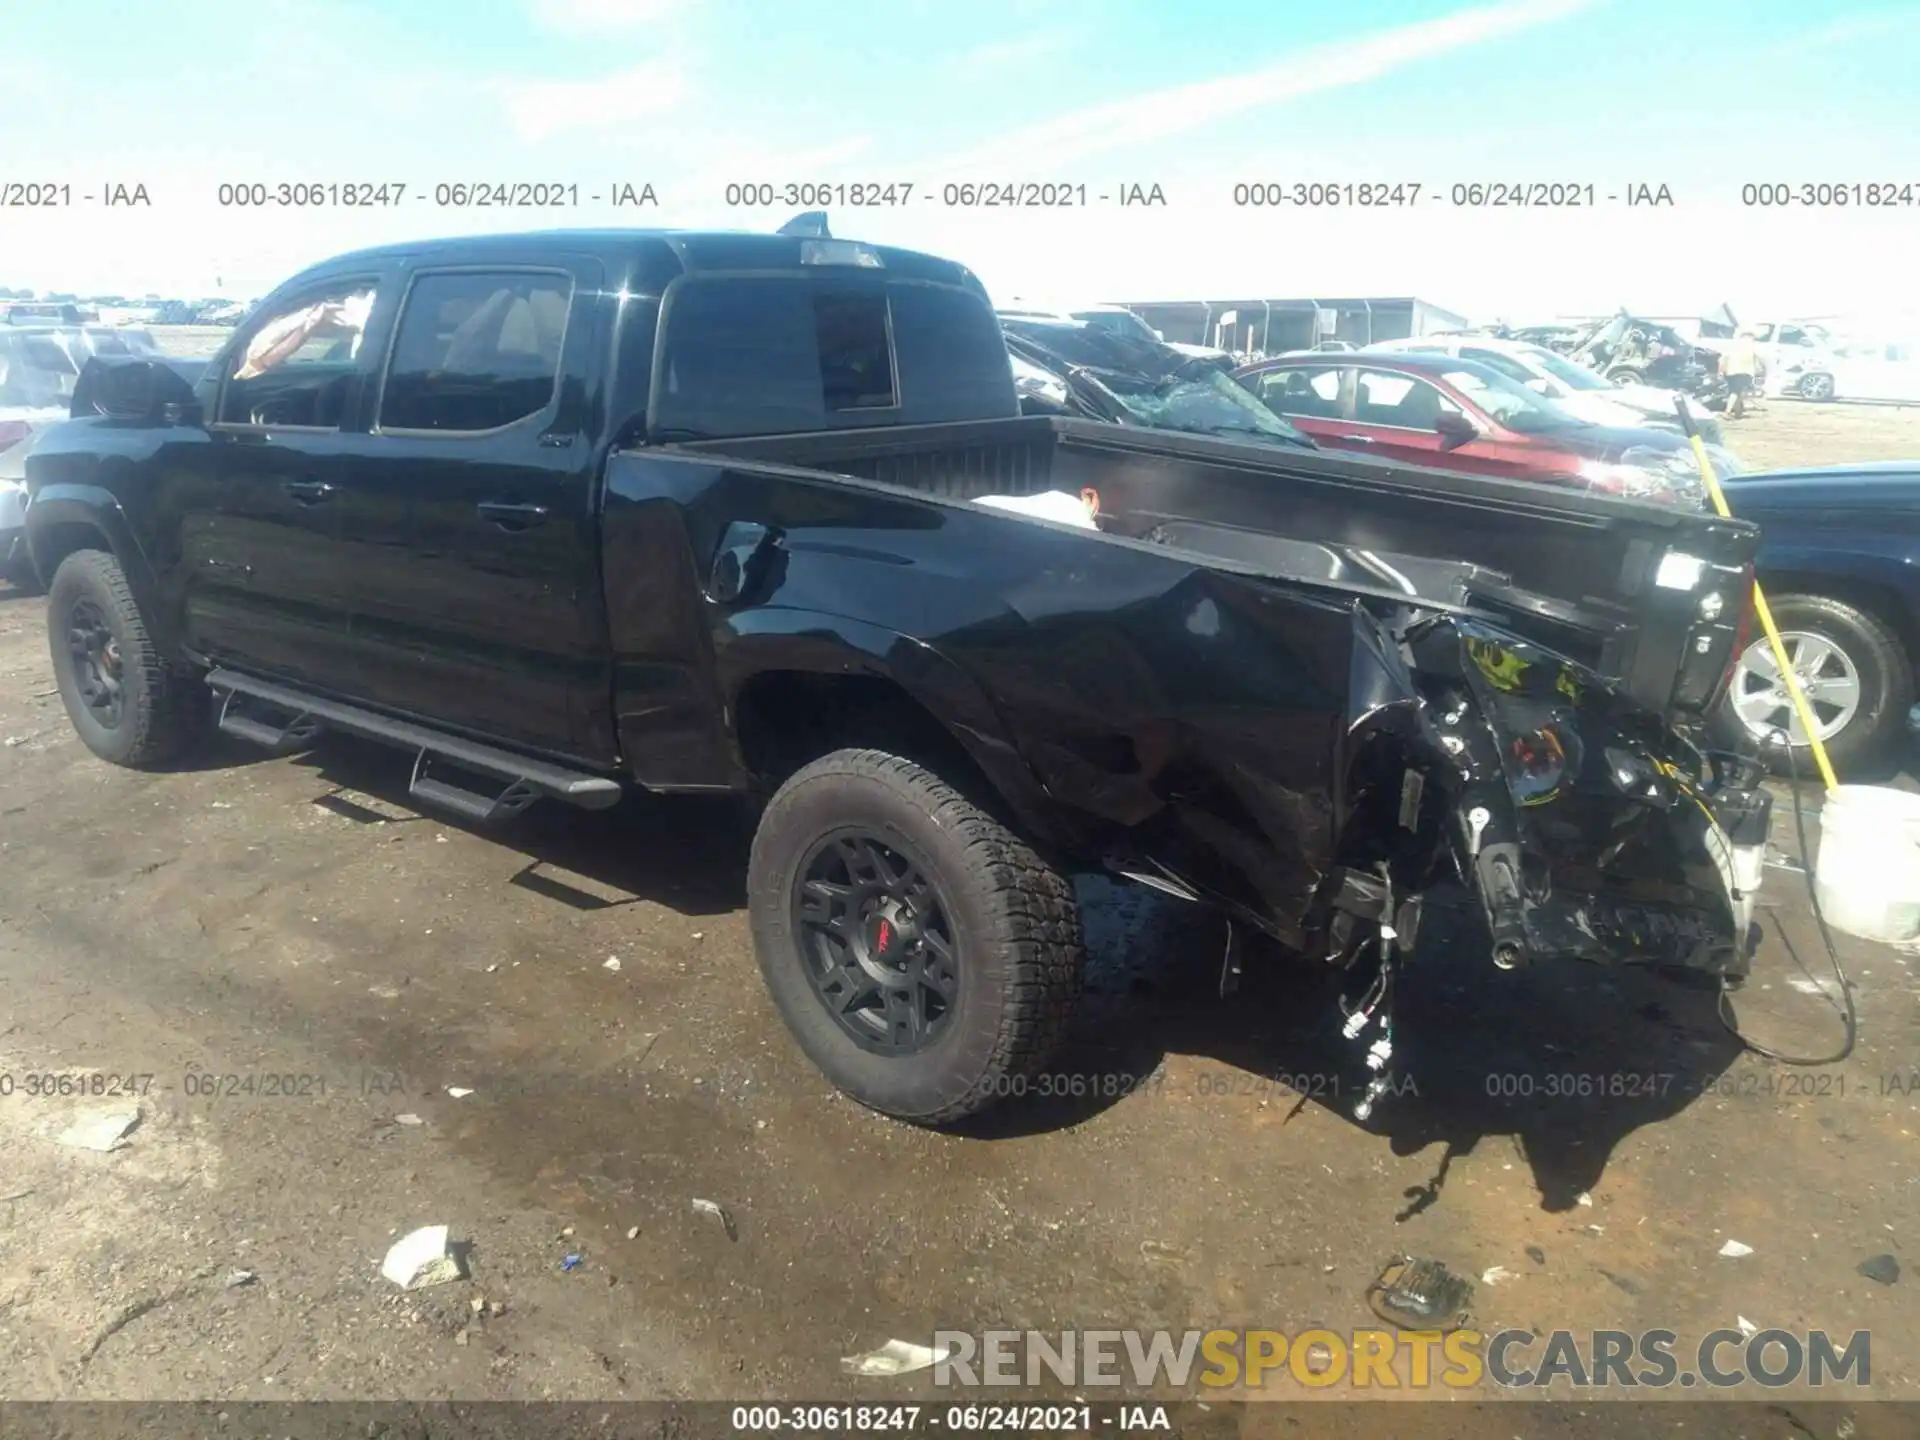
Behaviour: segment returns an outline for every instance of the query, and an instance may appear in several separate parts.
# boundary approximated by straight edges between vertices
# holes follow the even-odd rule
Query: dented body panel
[[[1714,858],[1716,774],[1662,715],[1592,669],[1529,640],[1477,607],[1362,583],[1278,574],[1169,542],[1159,507],[1151,540],[1127,535],[1129,512],[1103,510],[1104,535],[1025,518],[942,493],[931,459],[903,484],[804,469],[691,447],[619,453],[609,466],[606,514],[616,718],[624,753],[640,781],[672,788],[748,788],[753,777],[728,719],[760,673],[797,668],[886,676],[945,722],[1033,832],[1073,859],[1147,877],[1211,903],[1291,946],[1342,962],[1383,923],[1411,929],[1424,891],[1457,875],[1480,897],[1499,965],[1568,957],[1737,970],[1744,925]],[[724,601],[703,578],[745,534],[759,557]]]

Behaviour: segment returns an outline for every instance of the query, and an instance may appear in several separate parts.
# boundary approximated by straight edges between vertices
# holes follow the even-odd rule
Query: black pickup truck
[[[835,1083],[873,1108],[927,1124],[951,1122],[1016,1089],[1060,1033],[1081,983],[1080,924],[1070,873],[1101,867],[1196,902],[1353,975],[1355,1045],[1390,1020],[1390,978],[1411,955],[1423,895],[1453,876],[1479,897],[1493,966],[1585,958],[1740,974],[1765,801],[1752,763],[1700,751],[1687,736],[1723,695],[1759,535],[1742,522],[1309,451],[1020,414],[1003,337],[982,285],[959,264],[811,233],[574,232],[439,241],[353,253],[299,274],[261,304],[195,382],[159,361],[97,362],[27,460],[27,542],[49,592],[52,659],[71,722],[93,752],[123,766],[159,766],[214,727],[285,750],[335,727],[411,750],[415,798],[480,823],[545,799],[608,807],[630,789],[737,794],[760,808],[748,883],[763,978],[800,1044]],[[1006,509],[1043,493],[1084,506],[1066,521]]]

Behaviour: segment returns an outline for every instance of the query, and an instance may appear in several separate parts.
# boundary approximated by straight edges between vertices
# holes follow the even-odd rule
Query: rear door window
[[[1422,431],[1436,431],[1438,418],[1443,412],[1459,410],[1435,386],[1424,380],[1393,372],[1363,371],[1357,376],[1355,418],[1359,423]]]
[[[556,397],[573,286],[572,278],[562,272],[428,272],[415,278],[402,311],[382,388],[377,421],[379,429],[458,433],[486,433],[544,413]]]
[[[1264,373],[1257,378],[1260,398],[1272,409],[1288,417],[1341,419],[1340,391],[1343,372],[1342,367],[1303,367]]]

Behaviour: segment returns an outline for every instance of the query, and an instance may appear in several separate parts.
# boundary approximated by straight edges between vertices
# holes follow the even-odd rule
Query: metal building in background
[[[1414,297],[1376,298],[1270,298],[1169,301],[1119,301],[1172,342],[1212,346],[1237,354],[1278,354],[1332,341],[1354,346],[1465,327],[1468,318]]]

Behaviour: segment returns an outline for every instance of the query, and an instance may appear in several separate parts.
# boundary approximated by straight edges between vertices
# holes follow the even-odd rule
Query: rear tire
[[[1773,618],[1797,659],[1803,642],[1791,639],[1801,635],[1831,649],[1834,657],[1814,668],[1826,683],[1809,696],[1821,725],[1844,719],[1837,729],[1822,738],[1835,771],[1845,771],[1880,757],[1905,731],[1915,695],[1914,667],[1897,634],[1877,616],[1848,602],[1821,595],[1785,594],[1768,598]],[[1770,683],[1777,670],[1765,632],[1757,634],[1738,664],[1728,696],[1715,718],[1716,737],[1724,744],[1757,740],[1762,711],[1771,703],[1770,723],[1784,728],[1794,712],[1782,689]],[[1793,746],[1792,766],[1803,777],[1815,773],[1811,746],[1802,741]],[[1775,750],[1772,763],[1776,773],[1788,773],[1787,757]],[[1850,714],[1841,703],[1851,690],[1857,693]],[[1799,734],[1797,718],[1789,733]]]
[[[882,750],[836,751],[800,769],[772,796],[754,837],[749,868],[750,913],[758,961],[773,1001],[804,1052],[839,1089],[871,1109],[927,1127],[953,1124],[1027,1088],[1065,1032],[1082,985],[1083,955],[1079,909],[1071,884],[1019,837],[919,763]]]
[[[97,757],[133,769],[161,768],[187,751],[208,732],[208,694],[193,672],[167,658],[155,642],[116,557],[100,550],[79,550],[65,557],[49,584],[48,621],[51,656],[59,692],[78,737]]]

